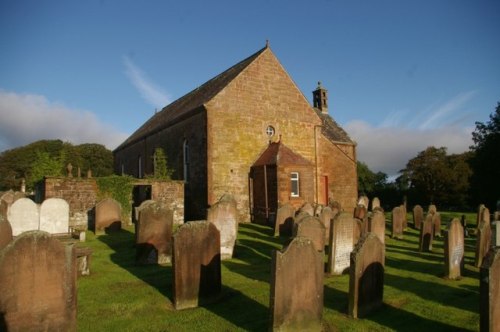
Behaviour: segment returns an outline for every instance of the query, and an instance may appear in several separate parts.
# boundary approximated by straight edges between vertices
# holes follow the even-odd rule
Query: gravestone
[[[74,245],[65,245],[45,232],[37,231],[30,231],[22,234],[1,251],[0,258],[0,310],[3,322],[1,322],[7,331],[76,331],[77,296],[76,281],[76,267]]]
[[[500,247],[500,221],[497,220],[491,223],[492,233],[491,246],[494,247]]]
[[[449,223],[447,231],[445,234],[444,254],[445,260],[445,276],[450,279],[457,279],[461,277],[461,272],[463,267],[464,259],[464,230],[459,219],[455,218]]]
[[[403,211],[400,206],[393,208],[392,213],[392,223],[391,236],[392,238],[403,239]]]
[[[363,205],[367,210],[369,206],[369,198],[366,196],[364,195],[359,197],[357,205]]]
[[[439,212],[435,212],[437,213],[432,214],[433,228],[434,233],[434,237],[441,237],[441,217]]]
[[[407,211],[406,206],[407,205],[403,204],[401,205],[400,205],[402,216],[402,224],[403,230],[407,229],[408,228],[407,219]]]
[[[423,208],[419,205],[415,205],[413,209],[413,222],[415,229],[420,229],[422,223],[424,218],[423,215]]]
[[[139,216],[141,211],[149,205],[155,203],[155,201],[153,200],[146,200],[142,202],[141,203],[140,205],[135,207],[134,209],[134,213],[135,221],[139,220]]]
[[[429,205],[428,209],[428,213],[433,214],[437,212],[437,208],[436,205],[432,204],[430,205]]]
[[[14,201],[14,191],[10,190],[9,191],[3,192],[2,192],[0,196],[0,200],[6,201],[7,205],[11,205]]]
[[[291,204],[287,203],[279,207],[277,211],[274,232],[274,236],[290,236],[292,235],[294,220],[295,210]]]
[[[475,267],[481,267],[484,258],[488,252],[490,248],[491,238],[491,227],[489,223],[482,222],[479,226],[476,233],[476,237],[475,260]]]
[[[317,251],[323,253],[325,246],[325,228],[319,218],[310,216],[302,218],[299,222],[294,225],[293,237],[306,237],[311,240],[313,244]]]
[[[173,279],[173,299],[174,305],[177,310],[197,307],[201,300],[211,300],[217,297],[221,291],[221,270],[220,247],[220,235],[215,225],[206,221],[192,221],[184,224],[179,227],[173,236],[173,255],[172,259]]]
[[[335,216],[338,211],[335,214],[334,211],[328,206],[324,208],[323,209],[319,217],[321,221],[325,228],[325,243],[328,243],[329,239],[330,229],[330,225],[331,221]]]
[[[136,263],[141,264],[166,264],[171,262],[172,256],[172,244],[173,222],[173,211],[169,209],[164,205],[158,202],[153,202],[142,208],[139,213],[139,217],[137,221],[136,230]]]
[[[483,217],[485,206],[484,204],[480,204],[478,207],[476,217],[476,227],[479,227],[480,223],[483,219]]]
[[[370,224],[369,231],[375,234],[384,245],[385,243],[385,216],[383,212],[377,209],[372,213],[372,216],[370,220]]]
[[[328,249],[328,256],[327,273],[341,275],[350,265],[350,253],[352,252],[354,245],[354,227],[356,227],[356,223],[350,213],[342,212],[337,215],[332,221],[330,230],[331,234]]]
[[[315,207],[314,211],[314,215],[315,217],[319,217],[324,207],[320,204],[319,204]]]
[[[121,207],[119,203],[115,200],[111,198],[106,198],[101,201],[96,205],[95,210],[95,234],[102,234],[120,230],[121,228]]]
[[[273,251],[271,270],[270,296],[271,330],[276,331],[322,331],[323,291],[323,280],[324,276],[322,255],[318,253],[310,239],[303,237],[295,237],[288,246],[281,251]]]
[[[479,226],[482,223],[490,224],[490,213],[488,208],[484,207],[480,216],[479,222]]]
[[[1,216],[0,217],[0,250],[7,246],[13,239],[12,230],[10,223],[5,219]]]
[[[351,265],[349,283],[349,295],[348,314],[354,318],[359,318],[363,317],[382,306],[384,281],[385,251],[385,246],[374,233],[366,233],[360,240],[350,255]]]
[[[363,220],[366,218],[367,218],[367,209],[364,205],[360,204],[359,204],[355,207],[354,214],[354,218],[357,218]]]
[[[335,200],[330,199],[329,202],[329,206],[333,209],[331,210],[336,210],[340,212],[342,211],[342,208],[340,202],[339,202]]]
[[[7,218],[11,225],[13,233],[13,236],[17,236],[26,231],[37,230],[39,229],[39,223],[40,219],[39,214],[39,209],[37,205],[30,199],[26,198],[21,198],[14,202],[10,207],[8,211],[8,216]]]
[[[237,203],[231,195],[223,195],[220,200],[207,210],[207,221],[213,223],[217,228],[220,234],[221,256],[221,260],[231,259],[232,257],[238,230],[238,216]]]
[[[500,331],[500,249],[492,249],[489,250],[480,269],[480,305],[479,309],[480,315],[480,332],[496,331]]]
[[[433,222],[433,215],[431,214],[427,214],[427,215],[421,226],[420,230],[419,243],[419,251],[422,252],[428,252],[432,251],[432,246],[434,229]]]
[[[380,208],[381,206],[381,205],[380,201],[378,197],[374,197],[372,200],[371,208],[373,212],[376,208]]]
[[[45,231],[51,234],[69,233],[69,205],[64,199],[58,198],[50,198],[43,201],[40,207],[40,230]]]
[[[6,201],[2,200],[0,200],[0,216],[7,220],[7,215],[9,206],[8,205]]]
[[[362,220],[361,220],[357,218],[353,218],[354,223],[353,242],[354,246],[365,232],[364,231],[365,225]]]
[[[310,216],[314,216],[314,209],[310,203],[308,202],[307,202],[303,204],[299,210],[299,214],[300,212],[304,212],[310,215]]]

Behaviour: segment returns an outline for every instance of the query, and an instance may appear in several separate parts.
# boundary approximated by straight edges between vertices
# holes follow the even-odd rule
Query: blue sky
[[[309,100],[318,80],[329,90],[329,113],[358,142],[358,159],[366,163],[372,170],[394,175],[413,157],[428,146],[446,146],[451,154],[468,150],[475,121],[486,122],[500,100],[500,0],[400,1],[393,0],[339,1],[116,1],[80,1],[72,0],[50,1],[0,0],[0,151],[41,139],[59,138],[74,143],[99,142],[113,149],[159,109],[263,47],[268,38],[272,49],[297,85]]]

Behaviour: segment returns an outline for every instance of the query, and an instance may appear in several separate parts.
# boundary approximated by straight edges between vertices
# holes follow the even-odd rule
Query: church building
[[[308,102],[269,47],[267,46],[168,105],[154,115],[119,146],[114,151],[115,172],[141,178],[148,174],[153,174],[153,155],[156,148],[161,147],[166,153],[169,167],[174,170],[173,179],[185,181],[185,220],[205,219],[207,208],[218,201],[224,194],[231,194],[237,201],[240,222],[265,222],[273,219],[280,204],[289,203],[298,208],[305,203],[326,205],[332,201],[338,201],[344,210],[353,212],[357,196],[356,145],[347,134],[328,114],[328,91],[319,83],[313,94],[313,106]]]

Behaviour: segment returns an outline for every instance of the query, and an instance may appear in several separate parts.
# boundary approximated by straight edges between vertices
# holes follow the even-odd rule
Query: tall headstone
[[[480,332],[500,331],[500,249],[496,248],[490,249],[481,266],[480,271]]]
[[[305,202],[299,210],[299,212],[304,212],[310,215],[310,216],[314,216],[314,209],[310,203],[309,202]]]
[[[10,223],[5,219],[1,216],[0,217],[0,250],[7,246],[13,239],[12,230]]]
[[[432,214],[433,227],[434,237],[441,237],[441,217],[439,212],[435,212],[437,213]]]
[[[238,215],[237,204],[234,198],[230,195],[224,195],[218,202],[208,209],[207,214],[207,221],[213,223],[217,228],[220,234],[221,258],[223,260],[232,258],[238,230]]]
[[[95,234],[101,234],[113,232],[121,229],[121,207],[119,203],[115,200],[111,198],[106,198],[101,201],[96,205],[95,210]]]
[[[40,219],[39,214],[39,209],[37,205],[31,199],[25,198],[21,198],[14,202],[10,207],[8,211],[8,216],[7,218],[11,225],[13,233],[13,236],[17,236],[26,231],[37,230],[39,229],[39,223]]]
[[[357,205],[362,205],[366,208],[364,209],[368,209],[369,205],[369,198],[366,196],[364,195],[359,197]]]
[[[310,216],[307,216],[294,225],[293,237],[306,237],[311,240],[314,246],[318,252],[324,252],[325,244],[325,228],[319,218]]]
[[[489,223],[480,223],[480,224],[477,230],[476,237],[475,260],[475,267],[481,267],[484,258],[488,252],[490,247],[491,239],[491,227]]]
[[[377,209],[372,213],[372,215],[370,220],[370,224],[369,231],[375,234],[384,245],[385,243],[385,216],[383,212]]]
[[[158,202],[154,202],[141,209],[137,223],[136,232],[136,262],[140,264],[166,264],[171,262],[172,256],[172,244],[173,222],[173,211],[169,209],[164,205]]]
[[[403,237],[403,211],[400,206],[393,208],[392,213],[392,222],[391,237],[393,238],[402,239]]]
[[[352,252],[354,245],[354,227],[356,227],[354,219],[349,212],[341,212],[332,221],[330,229],[330,239],[328,249],[328,256],[327,273],[341,275],[350,265],[350,253]]]
[[[7,331],[76,331],[77,296],[76,285],[76,259],[73,245],[65,245],[45,232],[37,231],[31,231],[22,234],[1,251],[0,258],[0,311],[2,315],[2,323]]]
[[[479,227],[481,221],[483,220],[484,210],[486,208],[484,204],[480,204],[478,207],[476,217],[476,227]]]
[[[380,199],[378,197],[374,197],[372,200],[371,209],[373,212],[376,208],[380,208],[381,206]]]
[[[464,259],[464,230],[460,221],[458,218],[455,218],[449,223],[447,231],[445,234],[444,256],[445,260],[445,273],[447,278],[452,279],[457,279],[461,277],[461,272],[463,267]]]
[[[311,240],[304,237],[295,237],[285,249],[273,252],[272,262],[270,298],[271,330],[276,331],[322,331],[323,293],[323,280],[324,276],[322,255],[318,253]]]
[[[286,236],[290,236],[292,235],[294,220],[295,210],[291,204],[287,203],[278,208],[276,217],[274,233],[274,236],[280,236],[278,235]]]
[[[174,305],[177,310],[197,307],[202,299],[209,300],[213,299],[219,295],[221,291],[221,270],[220,247],[220,235],[215,225],[206,221],[192,221],[184,224],[179,227],[173,236],[173,255],[172,259],[173,277],[173,299]]]
[[[331,221],[335,216],[338,211],[334,212],[329,206],[325,207],[324,207],[319,217],[321,221],[325,228],[325,243],[328,243],[330,230],[330,225]]]
[[[413,209],[413,221],[415,229],[420,229],[422,223],[424,219],[423,214],[423,208],[419,205],[415,205]]]
[[[64,199],[58,198],[50,198],[43,201],[40,207],[40,230],[45,231],[51,234],[56,234],[69,233],[69,205]]]
[[[427,215],[421,226],[420,230],[419,243],[419,251],[422,252],[428,252],[432,251],[433,233],[434,235],[433,226],[433,215],[431,214],[427,214]]]
[[[429,205],[428,209],[428,213],[431,214],[433,214],[437,212],[437,208],[436,205],[432,204],[430,205]]]
[[[349,296],[348,313],[351,317],[358,318],[364,317],[371,312],[382,306],[384,281],[385,251],[385,246],[374,233],[366,233],[360,240],[350,255],[351,265],[349,283]]]

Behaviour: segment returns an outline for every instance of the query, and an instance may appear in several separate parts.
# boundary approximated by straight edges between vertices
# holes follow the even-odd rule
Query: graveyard
[[[290,236],[274,236],[274,229],[264,225],[240,223],[232,258],[221,261],[221,292],[210,300],[200,300],[198,307],[176,310],[173,289],[174,272],[171,264],[158,264],[140,265],[136,264],[135,232],[133,227],[125,226],[117,232],[110,234],[96,235],[91,231],[86,231],[86,242],[76,244],[92,248],[90,275],[77,277],[77,326],[79,331],[215,331],[267,331],[270,325],[270,286],[273,251],[282,249],[290,240]],[[391,213],[385,212],[385,267],[382,306],[362,318],[352,318],[349,314],[349,272],[340,275],[324,274],[322,325],[323,331],[478,331],[480,317],[479,268],[475,267],[476,238],[472,236],[464,238],[465,257],[461,277],[456,280],[447,277],[444,259],[445,237],[434,237],[431,251],[420,251],[420,231],[413,228],[411,213],[407,213],[408,226],[403,232],[402,238],[391,237]],[[441,212],[441,230],[445,230],[448,222],[463,214]],[[471,231],[475,225],[475,213],[465,214]],[[289,288],[301,287],[301,284],[288,284]],[[325,254],[325,267],[328,262]]]

